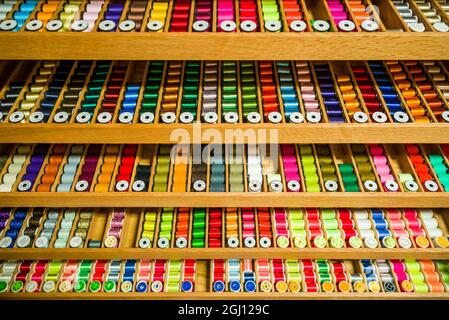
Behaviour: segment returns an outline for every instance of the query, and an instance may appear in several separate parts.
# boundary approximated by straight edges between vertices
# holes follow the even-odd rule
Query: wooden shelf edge
[[[449,208],[449,193],[412,193],[408,192],[400,193],[367,193],[363,192],[357,193],[292,193],[288,192],[280,193],[243,193],[239,192],[231,193],[205,193],[147,192],[143,193],[125,192],[94,193],[74,192],[65,193],[49,192],[32,192],[28,193],[13,192],[9,193],[0,193],[0,206],[5,207],[117,207],[245,207],[310,207],[333,208],[371,208],[375,207],[390,208]]]
[[[258,143],[396,143],[449,143],[449,124],[440,123],[430,124],[420,124],[416,123],[406,124],[349,124],[257,124],[197,124],[193,125],[183,124],[153,124],[149,125],[141,124],[126,125],[122,124],[90,124],[86,125],[78,124],[0,124],[0,143],[142,143],[146,144],[159,143],[177,143],[181,137],[190,139],[182,143],[207,143],[212,141],[211,136],[220,140],[224,143],[242,143],[255,142],[256,137]]]
[[[417,33],[385,32],[361,33],[235,33],[231,34],[221,33],[123,33],[94,32],[88,33],[62,32],[58,33],[44,32],[1,32],[0,37],[1,49],[0,59],[22,60],[67,59],[152,60],[208,60],[212,57],[216,60],[265,60],[382,60],[386,59],[415,60],[431,59],[446,60],[449,49],[449,35],[435,32]]]
[[[179,249],[175,248],[165,249],[160,249],[156,248],[152,249],[128,248],[108,249],[110,248],[92,249],[86,248],[82,249],[68,248],[59,249],[21,248],[23,249],[0,249],[0,258],[7,260],[37,260],[41,259],[50,260],[62,260],[105,259],[109,260],[116,259],[189,259],[206,260],[218,258],[225,259],[339,259],[351,260],[370,259],[412,259],[449,260],[449,250],[437,248],[419,249],[383,249],[385,248],[373,249],[366,248],[356,249],[348,248],[342,249],[324,248],[326,249],[312,248],[305,248],[301,249],[293,248],[240,248],[236,249],[226,248],[193,248]]]
[[[323,293],[325,292],[311,293],[304,292],[298,293],[280,293],[276,292],[270,293],[264,293],[260,292],[252,293],[241,292],[237,293],[227,292],[220,293],[208,292],[172,293],[137,293],[139,292],[125,293],[120,292],[110,293],[101,292],[93,293],[27,293],[24,292],[20,293],[8,293],[0,294],[0,299],[39,299],[43,300],[52,299],[87,299],[100,300],[123,299],[134,300],[136,299],[155,300],[227,300],[237,299],[246,300],[336,300],[358,299],[359,300],[403,300],[410,299],[445,300],[449,299],[449,293],[367,293]]]

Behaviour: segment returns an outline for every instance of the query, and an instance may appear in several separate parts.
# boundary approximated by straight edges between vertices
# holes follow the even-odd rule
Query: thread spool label
[[[201,180],[198,180],[193,183],[193,189],[198,192],[200,192],[205,191],[206,187],[206,183],[205,182]]]
[[[31,240],[29,236],[27,235],[21,235],[17,240],[17,245],[19,248],[23,248],[27,247],[31,244]]]
[[[378,186],[376,182],[371,180],[367,180],[364,182],[364,186],[367,191],[369,191],[373,192],[378,190]]]
[[[166,237],[162,237],[158,239],[158,247],[161,248],[168,248],[169,246],[169,241]]]
[[[29,31],[36,31],[40,30],[43,26],[43,22],[42,21],[37,19],[32,19],[34,20],[30,20],[26,25],[26,30]]]
[[[408,249],[412,247],[412,243],[411,240],[407,237],[403,237],[403,236],[398,238],[398,243],[401,248],[403,248]]]
[[[180,238],[176,239],[176,247],[179,248],[186,248],[188,243],[187,239],[183,237],[178,237]]]
[[[396,119],[394,120],[400,123],[406,123],[410,120],[409,116],[406,113],[401,111],[398,111],[393,114],[393,118]]]
[[[84,180],[82,180],[78,182],[75,186],[75,190],[79,192],[81,192],[86,191],[89,187],[89,183],[86,181]]]
[[[303,114],[302,114],[298,112],[294,112],[290,115],[289,120],[290,122],[295,123],[302,123],[304,122],[304,118]]]
[[[329,181],[326,181],[324,185],[326,190],[332,192],[334,192],[338,190],[338,183],[336,181],[332,180],[327,180]]]
[[[20,111],[16,111],[12,113],[9,118],[9,121],[13,123],[17,123],[23,121],[25,117],[24,113]]]
[[[291,191],[296,192],[300,191],[300,187],[301,187],[299,182],[295,180],[292,180],[287,183],[288,190],[289,189]]]
[[[377,123],[385,123],[388,119],[386,115],[383,112],[377,111],[373,113],[372,116],[373,121]]]
[[[254,21],[248,20],[246,20],[242,22],[241,21],[240,26],[242,31],[248,32],[252,32],[256,30],[257,29],[257,25]]]
[[[319,123],[321,120],[321,113],[312,111],[313,112],[307,112],[306,117],[307,121],[311,123]]]
[[[110,235],[105,238],[104,243],[105,247],[109,248],[113,248],[117,247],[118,241],[116,237],[112,235]]]
[[[54,117],[54,122],[59,123],[64,123],[68,121],[69,119],[69,115],[68,113],[64,111],[59,111],[61,112],[56,113]]]
[[[272,181],[270,184],[270,191],[275,192],[282,192],[283,188],[281,181],[279,181],[275,180],[277,181]]]
[[[270,20],[266,22],[265,23],[264,25],[266,30],[272,32],[277,32],[281,30],[282,26],[281,22],[279,21],[274,20]]]
[[[82,244],[83,241],[81,237],[77,236],[73,236],[75,237],[72,237],[69,243],[70,247],[75,248],[79,248]]]
[[[176,119],[176,117],[175,113],[171,112],[166,112],[162,114],[161,118],[164,123],[169,124],[174,123]]]
[[[206,123],[216,123],[218,120],[218,115],[214,112],[206,112],[203,118]]]
[[[32,280],[28,282],[25,287],[25,291],[29,293],[34,292],[38,289],[38,285],[36,281],[35,281]]]
[[[136,26],[135,22],[131,20],[123,20],[119,25],[119,27],[120,31],[127,32],[129,32],[135,30]]]
[[[62,281],[59,285],[59,291],[65,293],[63,292],[67,292],[71,290],[72,287],[71,283],[67,280]]]
[[[387,181],[385,184],[386,189],[392,192],[397,192],[399,189],[399,185],[394,181]]]
[[[150,247],[151,243],[150,239],[145,237],[144,237],[139,240],[139,247],[142,248],[146,248]]]
[[[114,30],[116,26],[116,23],[114,21],[110,20],[105,20],[101,22],[100,21],[99,27],[98,27],[100,31],[103,31],[108,32]]]
[[[163,27],[163,22],[162,22],[158,20],[149,20],[149,22],[147,24],[147,29],[151,31],[158,31],[162,29]]]
[[[215,281],[213,285],[213,290],[216,292],[223,292],[225,288],[225,286],[223,282],[219,280],[217,281]]]
[[[133,184],[132,186],[132,190],[136,192],[140,192],[145,190],[146,184],[141,180],[136,180]]]
[[[116,288],[116,285],[114,281],[109,280],[105,282],[103,286],[105,292],[115,292]]]
[[[437,183],[431,180],[428,180],[424,182],[424,185],[425,189],[431,192],[436,192],[440,189],[439,188],[437,184]]]
[[[38,123],[43,121],[45,116],[44,115],[42,112],[38,111],[34,112],[29,116],[29,118],[30,123]]]
[[[81,32],[85,30],[89,27],[89,23],[87,21],[83,20],[79,20],[72,23],[71,28],[72,31]]]
[[[236,23],[234,21],[230,20],[225,20],[221,22],[220,27],[223,31],[228,32],[232,32],[236,30]]]
[[[133,114],[130,112],[124,112],[120,114],[118,119],[120,123],[127,124],[131,123],[133,119]]]
[[[447,122],[449,122],[449,111],[445,111],[442,113],[442,117],[444,121],[445,120]]]
[[[307,29],[307,25],[304,21],[300,20],[294,20],[290,23],[290,27],[293,31],[298,32],[302,32],[306,30]]]
[[[351,236],[349,239],[349,243],[352,248],[361,248],[362,246],[362,240],[357,236]]]
[[[0,23],[0,30],[3,31],[11,31],[16,28],[18,24],[17,21],[13,20],[5,20]]]
[[[249,185],[249,190],[252,192],[260,192],[262,188],[262,184],[258,181],[250,181],[248,187]]]
[[[446,23],[442,22],[438,22],[434,24],[433,25],[434,29],[439,32],[447,32],[449,31],[449,27]]]
[[[229,112],[224,115],[224,121],[227,123],[236,123],[238,120],[238,114],[234,112]]]
[[[356,121],[358,123],[366,123],[368,121],[368,117],[366,113],[359,111],[357,112],[355,112],[353,116],[354,121]]]
[[[282,235],[277,237],[276,242],[278,246],[278,247],[283,248],[287,248],[289,245],[289,239],[285,236]]]
[[[47,293],[54,292],[56,286],[54,281],[49,280],[47,281],[43,284],[43,291]]]
[[[147,124],[152,123],[153,123],[154,119],[154,114],[150,112],[145,112],[141,114],[139,118],[141,123]]]
[[[192,113],[188,112],[184,112],[180,114],[180,118],[179,118],[181,122],[186,124],[188,123],[192,123],[194,121],[194,117]]]
[[[260,243],[260,246],[264,248],[267,248],[271,246],[271,239],[267,237],[263,237],[259,239]]]
[[[112,121],[112,117],[113,117],[111,113],[107,112],[101,112],[97,117],[97,121],[100,123],[104,124],[108,123]]]
[[[361,28],[365,31],[370,32],[374,32],[378,30],[379,28],[379,26],[377,22],[376,21],[368,20],[364,20],[361,24]]]
[[[298,236],[294,238],[293,243],[296,248],[305,248],[307,244],[307,240],[305,238],[301,236]]]
[[[76,121],[79,123],[88,123],[91,119],[91,114],[88,112],[80,112],[76,117]]]
[[[121,291],[124,292],[131,292],[131,291],[133,287],[133,283],[132,285],[131,281],[127,280],[123,282],[122,283],[120,287]]]
[[[280,123],[282,121],[282,117],[280,113],[278,112],[270,112],[268,116],[268,120],[272,123]]]
[[[163,285],[161,281],[157,280],[155,281],[153,281],[151,285],[151,290],[154,292],[161,292],[163,287]]]
[[[244,240],[244,246],[248,248],[252,248],[255,247],[256,243],[256,239],[255,241],[254,237],[246,237]]]
[[[338,28],[343,31],[347,32],[351,32],[355,30],[356,28],[355,24],[351,21],[349,20],[341,20],[338,24]]]
[[[209,23],[207,21],[203,20],[199,20],[194,22],[192,27],[194,31],[201,32],[207,31],[209,28]]]
[[[419,185],[414,181],[406,181],[404,184],[405,187],[407,191],[413,192],[417,192],[419,189]]]
[[[229,247],[232,248],[237,248],[239,245],[239,240],[235,237],[230,237],[227,242]]]
[[[63,24],[61,20],[49,20],[46,26],[46,30],[51,32],[55,32],[61,30],[63,26]]]
[[[260,287],[261,291],[264,292],[271,292],[272,288],[272,283],[267,280],[265,280],[261,282]]]
[[[259,123],[261,121],[261,117],[259,113],[257,112],[250,112],[247,116],[247,121],[251,123]]]
[[[423,32],[425,31],[425,27],[423,23],[415,22],[417,23],[408,23],[408,25],[411,31],[418,32]]]
[[[30,190],[32,186],[32,182],[28,180],[25,180],[21,182],[20,183],[18,186],[18,191],[21,191],[22,192]]]
[[[330,25],[327,21],[321,20],[315,20],[312,25],[313,29],[319,32],[326,32],[330,30]]]
[[[47,248],[48,246],[48,242],[49,242],[47,237],[43,236],[41,236],[37,238],[35,242],[35,246],[38,248]]]
[[[129,189],[129,185],[128,181],[124,180],[120,180],[122,181],[117,182],[116,186],[116,190],[120,192],[127,191]]]

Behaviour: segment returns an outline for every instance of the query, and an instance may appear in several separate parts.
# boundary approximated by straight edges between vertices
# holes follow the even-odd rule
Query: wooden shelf
[[[137,299],[178,300],[223,300],[230,299],[253,300],[273,299],[278,300],[350,300],[359,300],[394,300],[417,299],[435,300],[436,299],[449,299],[449,293],[353,293],[326,293],[322,292],[314,293],[308,293],[304,292],[298,293],[281,293],[277,292],[269,293],[256,292],[251,293],[241,292],[237,293],[227,292],[220,293],[210,292],[169,293],[140,293],[136,292],[126,293],[119,292],[111,293],[102,292],[92,293],[27,293],[23,292],[21,293],[8,293],[0,294],[0,299],[77,299],[97,299],[101,300],[112,299],[126,299],[133,300]]]
[[[231,34],[217,33],[172,33],[168,32],[154,33],[137,32],[133,33],[108,33],[96,32],[88,33],[62,32],[58,33],[42,32],[1,32],[0,37],[1,49],[0,59],[13,60],[70,59],[135,60],[211,60],[278,60],[372,60],[395,59],[405,60],[446,59],[449,51],[449,34],[434,32],[417,33],[409,32],[383,32],[367,33],[363,32],[345,33],[332,32],[328,33],[235,33]]]
[[[175,130],[185,130],[181,133],[191,138],[191,143],[206,143],[211,142],[210,133],[230,143],[240,142],[243,136],[248,137],[252,135],[259,137],[257,143],[270,142],[270,138],[277,137],[277,143],[449,143],[449,124],[440,123],[426,124],[413,123],[409,124],[349,124],[264,124],[198,124],[194,125],[182,124],[134,124],[130,125],[118,124],[89,124],[85,125],[77,124],[0,124],[0,143],[135,143],[139,144],[168,143],[177,143],[180,132]],[[244,141],[248,143],[248,138]]]
[[[242,193],[238,192],[230,193],[195,193],[157,192],[135,193],[130,192],[122,193],[118,192],[102,193],[82,193],[32,192],[28,193],[13,192],[9,193],[0,193],[0,206],[5,207],[115,207],[255,207],[299,207],[342,208],[368,208],[372,207],[393,208],[445,208],[449,206],[449,193],[412,193],[408,192],[400,193],[367,193],[363,192],[357,193],[288,193]]]
[[[449,260],[449,250],[436,248],[418,249],[371,249],[367,248],[355,249],[347,248],[343,249],[323,248],[305,248],[301,249],[291,248],[240,248],[236,249],[228,248],[194,248],[179,249],[175,248],[165,249],[150,249],[130,248],[108,249],[110,248],[92,249],[80,249],[70,248],[56,249],[22,248],[24,249],[15,248],[13,249],[0,249],[0,256],[6,260],[36,260],[40,259],[49,260],[76,260],[91,259],[93,260],[104,259],[110,260],[115,259],[214,259],[218,257],[222,259],[322,259],[343,259],[347,260],[360,259],[422,259]]]

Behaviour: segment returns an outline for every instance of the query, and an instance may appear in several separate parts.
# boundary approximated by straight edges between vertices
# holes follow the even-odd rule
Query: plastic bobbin
[[[194,121],[194,115],[192,113],[188,112],[184,112],[180,114],[180,118],[179,119],[181,123],[186,123],[184,124],[191,123]]]
[[[411,28],[409,29],[415,32],[425,32],[425,27],[423,23],[415,22],[417,23],[408,23],[408,27]]]
[[[427,190],[431,192],[437,192],[439,189],[438,185],[435,181],[429,180],[428,180],[424,182],[424,186],[426,189]]]
[[[438,23],[433,24],[433,28],[434,27],[436,31],[441,32],[447,32],[449,31],[449,27],[446,23],[442,22],[438,22]]]
[[[267,237],[262,237],[261,239],[260,237],[259,243],[260,241],[260,246],[264,248],[267,248],[271,246],[271,239]]]
[[[396,192],[399,191],[399,186],[395,181],[389,180],[391,181],[387,181],[385,184],[386,189],[392,192]]]
[[[162,29],[163,27],[163,22],[162,22],[158,20],[149,20],[147,24],[147,29],[150,31],[158,31]]]
[[[100,123],[105,124],[111,122],[113,117],[111,113],[107,112],[101,112],[97,117],[97,121]]]
[[[114,21],[110,20],[104,20],[99,24],[98,28],[101,32],[102,31],[108,32],[114,30],[116,26],[116,23]]]
[[[201,192],[205,191],[206,189],[206,183],[202,180],[198,180],[193,183],[193,187],[194,191]]]
[[[181,288],[183,292],[191,292],[193,289],[193,284],[192,282],[188,280],[184,280],[181,285]]]
[[[231,237],[229,238],[228,238],[227,242],[229,247],[233,248],[237,248],[239,245],[239,240],[235,237]]]
[[[393,114],[393,117],[397,122],[402,123],[407,123],[410,119],[406,112],[398,111]]]
[[[254,192],[260,192],[262,188],[262,186],[261,182],[257,181],[250,181],[248,187],[249,187],[249,191]]]
[[[224,121],[227,123],[236,123],[238,120],[238,114],[234,112],[229,112],[225,114],[224,115]]]
[[[146,124],[153,123],[154,121],[154,114],[150,112],[145,112],[141,114],[139,118],[140,122]]]
[[[53,119],[54,122],[57,123],[65,123],[69,120],[70,116],[67,112],[63,111],[60,111],[56,113]]]
[[[126,191],[129,189],[129,182],[125,180],[121,180],[117,182],[115,187],[117,191],[121,192]]]
[[[311,123],[319,123],[321,120],[321,114],[322,113],[313,111],[311,112],[307,112],[306,117],[307,121]]]
[[[378,186],[376,182],[372,180],[368,180],[364,181],[364,186],[367,191],[369,191],[373,192],[378,190]]]
[[[372,20],[364,20],[361,24],[361,28],[365,31],[370,32],[374,32],[378,30],[379,28],[379,26],[377,22]]]
[[[240,27],[242,31],[248,32],[252,32],[256,30],[257,28],[257,24],[253,21],[249,20],[245,20],[240,23]]]
[[[28,282],[25,287],[25,291],[29,293],[34,292],[38,289],[38,283],[36,281],[32,280]]]
[[[47,237],[43,236],[39,236],[36,240],[35,242],[35,246],[38,248],[47,248],[49,242]]]
[[[296,192],[300,191],[300,188],[301,186],[299,182],[295,180],[292,180],[287,183],[287,188],[291,191]]]
[[[45,283],[43,285],[43,291],[47,293],[54,292],[56,286],[54,281],[48,280],[49,281],[45,281]]]
[[[270,112],[268,116],[268,120],[272,123],[280,123],[282,120],[282,115],[278,112]]]
[[[92,116],[91,115],[89,112],[80,112],[76,117],[76,122],[79,123],[86,123],[90,122]]]
[[[131,123],[133,120],[133,114],[130,112],[124,112],[119,115],[118,119],[120,123],[127,124]]]
[[[206,123],[216,123],[218,121],[218,117],[217,113],[213,112],[208,112],[204,114],[203,118]]]
[[[83,241],[81,237],[77,236],[75,236],[71,238],[69,244],[71,248],[78,248],[82,245]]]
[[[159,280],[155,280],[157,281],[153,281],[151,285],[151,290],[154,292],[161,292],[163,288],[163,285],[161,281]]]
[[[28,191],[30,190],[32,186],[32,182],[28,180],[23,180],[25,181],[21,181],[17,188],[19,190],[17,191],[25,192],[23,191]]]
[[[7,248],[11,246],[9,245],[11,245],[13,241],[11,237],[7,236],[6,236],[0,240],[0,248]]]
[[[372,116],[373,121],[377,123],[385,123],[388,119],[385,113],[378,111],[377,111],[373,113]]]
[[[29,117],[29,122],[32,123],[39,123],[43,121],[45,116],[44,113],[43,113],[39,111],[35,111],[37,112],[33,112]]]
[[[232,292],[240,292],[241,288],[241,284],[240,281],[236,280],[234,280],[230,282],[229,287]]]
[[[349,20],[341,20],[338,24],[338,28],[343,31],[347,32],[351,32],[355,30],[356,28],[355,24],[351,21]]]
[[[37,19],[33,19],[28,22],[25,27],[27,31],[37,31],[43,28],[43,23],[42,21]]]
[[[336,181],[332,180],[327,180],[329,181],[326,181],[324,185],[326,190],[332,192],[334,192],[338,190],[338,183]]]
[[[11,31],[16,28],[18,24],[17,21],[13,20],[9,19],[11,20],[5,20],[1,22],[0,23],[0,30],[3,31]]]
[[[410,181],[405,181],[404,186],[405,187],[407,191],[413,192],[417,192],[419,189],[419,185],[414,181],[408,180]]]
[[[55,19],[57,20],[50,20],[46,25],[46,30],[51,32],[55,32],[61,30],[63,27],[63,22],[60,20]]]
[[[230,20],[225,20],[221,22],[220,27],[223,31],[230,32],[232,32],[236,30],[236,23],[234,21]]]
[[[89,28],[89,23],[87,21],[83,20],[79,20],[74,22],[71,24],[71,30],[73,31],[80,32],[84,31]]]
[[[127,280],[123,282],[122,282],[120,286],[121,291],[124,292],[131,292],[133,288],[133,285],[131,281]]]
[[[398,238],[398,243],[400,247],[406,249],[410,249],[412,247],[412,243],[410,239],[407,237],[402,236]]]
[[[449,111],[445,111],[442,113],[442,117],[444,121],[445,120],[447,122],[449,122]]]
[[[136,23],[134,21],[130,20],[123,20],[119,25],[119,30],[125,32],[129,32],[135,30],[136,26]]]
[[[84,180],[81,180],[77,182],[75,186],[75,190],[81,192],[85,191],[89,188],[89,184],[88,182]]]
[[[307,29],[307,25],[304,21],[300,20],[294,20],[290,23],[290,27],[293,31],[298,32],[302,32],[306,30]]]
[[[270,184],[270,190],[273,192],[282,192],[283,188],[282,182],[280,181],[272,181]]]
[[[256,239],[255,241],[254,237],[246,237],[244,240],[244,246],[248,248],[252,248],[255,247],[256,243]]]
[[[360,111],[353,113],[353,119],[358,123],[366,123],[368,120],[368,115],[365,113]]]
[[[257,112],[250,112],[247,116],[247,121],[251,123],[259,123],[261,121],[261,117],[259,113]]]
[[[303,114],[302,114],[298,112],[292,112],[289,118],[289,122],[294,123],[302,123],[304,122],[304,118]]]
[[[163,123],[168,124],[174,123],[176,119],[176,117],[175,113],[171,112],[166,112],[162,114],[161,117]]]
[[[139,192],[144,191],[144,190],[146,186],[145,182],[141,180],[136,180],[132,185],[132,191]]]
[[[139,241],[139,247],[142,248],[146,248],[150,247],[151,243],[150,239],[146,237],[142,237]]]
[[[223,281],[219,280],[213,283],[213,288],[214,292],[223,292],[225,289],[225,283],[224,285]]]
[[[169,246],[169,241],[166,237],[163,237],[159,238],[157,243],[159,248],[168,248]]]
[[[18,237],[17,242],[16,242],[18,247],[20,248],[24,248],[29,246],[31,243],[31,238],[27,235],[20,235],[22,236]]]
[[[265,21],[264,27],[265,25],[265,29],[271,32],[276,32],[280,31],[282,27],[282,23],[279,21],[274,20],[270,20],[266,22]]]
[[[175,244],[177,248],[183,248],[187,247],[188,242],[186,238],[184,237],[178,237],[180,238],[176,239],[176,243]]]
[[[327,21],[323,20],[315,20],[312,25],[313,29],[319,32],[326,32],[330,30],[330,25]]]
[[[18,123],[24,120],[25,116],[23,112],[21,111],[16,111],[12,113],[9,118],[9,121],[13,123]]]
[[[201,32],[207,31],[209,28],[209,22],[204,20],[199,20],[194,22],[192,27],[194,31]]]

